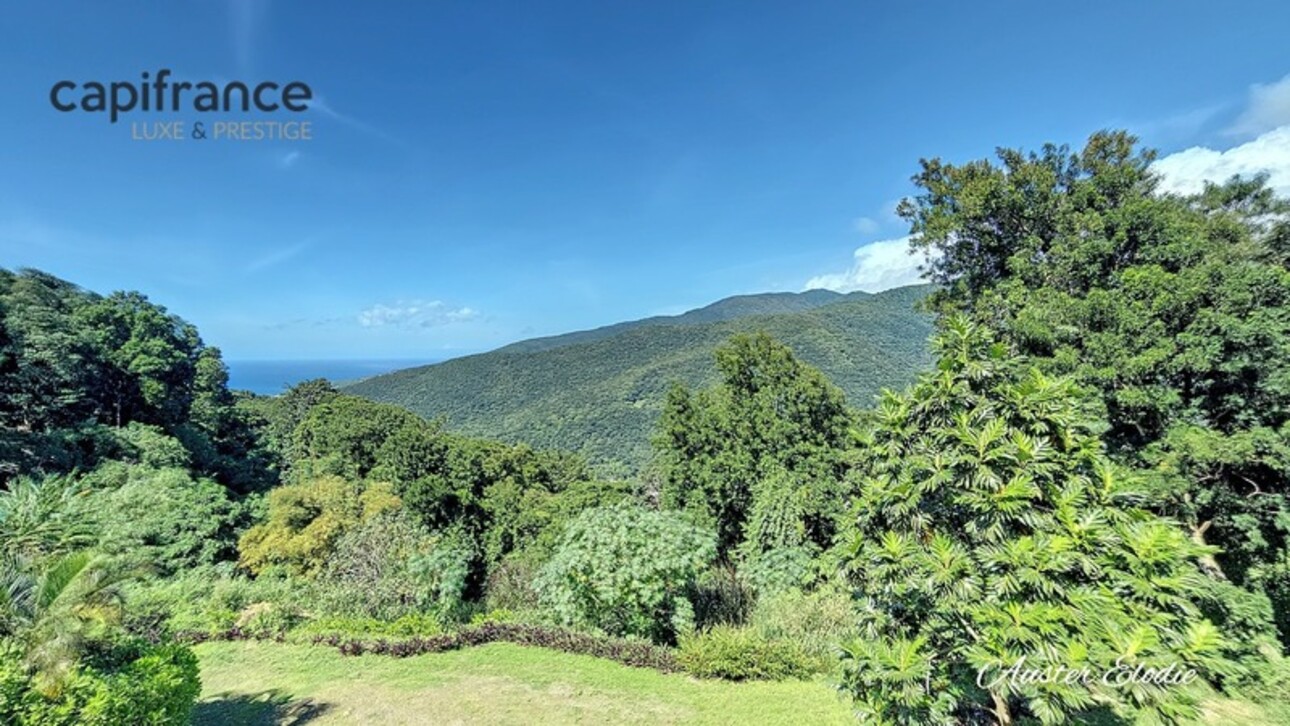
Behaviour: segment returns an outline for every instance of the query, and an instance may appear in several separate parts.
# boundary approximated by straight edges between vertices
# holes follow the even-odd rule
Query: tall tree
[[[943,313],[964,313],[1000,332],[1007,341],[1048,373],[1069,374],[1098,394],[1109,427],[1102,437],[1116,458],[1149,470],[1158,508],[1187,522],[1195,539],[1222,547],[1211,569],[1250,587],[1266,589],[1279,611],[1284,638],[1290,643],[1290,568],[1285,555],[1290,526],[1290,274],[1287,264],[1290,203],[1273,195],[1261,178],[1230,180],[1189,198],[1160,193],[1151,165],[1154,156],[1124,132],[1094,134],[1079,153],[1049,144],[1036,154],[1001,148],[997,164],[985,160],[956,165],[929,159],[913,179],[922,192],[901,205],[901,214],[912,223],[912,248],[926,253],[928,277],[941,286],[931,303]]]
[[[106,410],[101,413],[109,424],[119,426],[134,420],[172,427],[185,421],[192,403],[194,370],[202,344],[195,328],[137,292],[118,292],[85,305],[77,312],[77,323],[89,336],[99,359],[107,364],[96,380]]]
[[[790,349],[764,334],[735,336],[715,353],[721,383],[697,394],[676,386],[669,392],[655,441],[664,505],[697,511],[717,529],[719,552],[726,555],[753,535],[752,550],[783,544],[781,527],[800,531],[800,539],[827,548],[845,505],[840,483],[851,421],[843,396],[819,371],[797,360]],[[802,504],[789,512],[793,521],[783,522],[785,504]],[[758,509],[756,532],[748,532],[748,521]]]

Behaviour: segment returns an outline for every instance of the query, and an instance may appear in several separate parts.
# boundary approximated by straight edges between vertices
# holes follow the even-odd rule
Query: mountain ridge
[[[346,392],[404,406],[426,417],[445,416],[450,427],[464,433],[581,452],[607,472],[636,472],[648,461],[650,437],[668,386],[675,380],[692,387],[710,384],[717,376],[712,352],[733,334],[762,331],[789,345],[803,360],[819,368],[846,393],[851,405],[864,406],[884,387],[902,387],[930,362],[926,341],[931,332],[931,317],[913,307],[931,288],[923,284],[876,293],[772,293],[727,298],[677,316],[659,316],[511,344],[492,351],[380,375],[344,386]]]
[[[813,289],[798,293],[788,292],[776,292],[736,295],[675,315],[657,315],[635,320],[619,322],[584,330],[533,338],[511,343],[489,352],[535,352],[565,345],[596,340],[630,329],[654,325],[677,325],[716,322],[754,315],[807,310],[854,296],[867,297],[873,294],[864,292],[842,293],[821,289]]]

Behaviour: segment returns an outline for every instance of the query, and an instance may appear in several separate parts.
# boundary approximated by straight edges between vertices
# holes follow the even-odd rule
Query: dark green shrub
[[[751,613],[757,595],[734,568],[727,564],[718,564],[708,569],[697,579],[688,596],[693,605],[695,626],[700,630],[721,624],[743,624]]]
[[[863,636],[845,643],[843,686],[866,718],[901,723],[944,723],[984,718],[1003,723],[1034,718],[1052,724],[1083,719],[1091,708],[1106,708],[1135,721],[1181,722],[1196,716],[1193,693],[1156,678],[1124,684],[1061,678],[1024,680],[993,676],[1025,659],[1025,668],[1054,668],[1077,662],[1091,674],[1123,667],[1192,669],[1195,679],[1214,683],[1234,670],[1217,628],[1196,608],[1206,578],[1195,563],[1213,551],[1196,543],[1179,525],[1136,508],[1142,499],[1130,474],[1107,460],[1072,381],[1046,377],[974,324],[951,318],[933,344],[939,365],[903,394],[887,393],[862,439],[856,536],[848,552]]]
[[[175,467],[186,468],[191,464],[191,456],[189,452],[179,440],[169,435],[161,428],[137,422],[131,422],[126,426],[111,430],[120,442],[123,449],[121,459],[141,464],[147,467],[158,469]]]
[[[194,479],[187,470],[180,468],[156,469],[143,465],[125,466],[113,463],[101,474],[97,471],[86,477],[86,485],[96,488],[88,494],[87,510],[99,532],[99,548],[107,554],[117,555],[145,564],[160,575],[168,575],[176,571],[236,559],[236,527],[242,516],[242,508],[230,499],[225,487],[209,479]]]
[[[761,596],[768,596],[795,589],[806,589],[812,585],[817,575],[814,549],[802,546],[793,546],[757,552],[749,557],[741,569],[741,574],[755,592]]]
[[[539,596],[534,584],[539,566],[521,552],[503,559],[490,573],[486,581],[484,603],[487,610],[525,610],[537,608],[539,604]]]
[[[814,669],[813,663],[801,647],[792,641],[767,639],[754,629],[720,625],[707,630],[681,637],[677,659],[683,669],[693,675],[703,678],[718,678],[730,680],[778,680],[809,677]]]

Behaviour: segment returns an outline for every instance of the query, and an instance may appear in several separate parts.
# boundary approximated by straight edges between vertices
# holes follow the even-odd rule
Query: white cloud
[[[359,313],[358,322],[365,327],[397,326],[407,328],[423,328],[436,327],[477,318],[478,312],[470,307],[454,307],[438,300],[426,301],[414,300],[406,302],[400,302],[391,306],[376,304]]]
[[[1245,110],[1235,121],[1228,132],[1234,135],[1249,136],[1261,134],[1290,124],[1290,74],[1280,80],[1269,84],[1256,84],[1250,87],[1248,104]]]
[[[812,278],[805,284],[804,289],[825,289],[841,292],[861,291],[874,292],[922,282],[918,267],[922,259],[909,252],[909,237],[873,242],[855,249],[853,266],[844,272],[820,275]]]
[[[1269,173],[1269,185],[1281,195],[1290,195],[1290,125],[1285,125],[1260,135],[1252,140],[1223,151],[1202,147],[1193,147],[1161,158],[1153,166],[1162,177],[1161,190],[1169,192],[1188,194],[1201,191],[1205,181],[1222,182],[1234,175],[1250,176],[1262,172]]]

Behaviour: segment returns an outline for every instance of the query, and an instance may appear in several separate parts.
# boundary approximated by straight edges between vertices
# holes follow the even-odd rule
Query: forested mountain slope
[[[914,303],[930,290],[928,286],[911,286],[873,295],[862,293],[843,295],[823,291],[730,298],[673,318],[654,318],[565,335],[517,343],[495,351],[387,374],[351,384],[346,391],[381,401],[399,404],[428,417],[446,416],[450,428],[467,433],[581,452],[598,464],[639,468],[648,458],[650,436],[669,383],[677,380],[693,387],[708,384],[714,376],[713,350],[734,333],[764,331],[789,345],[805,361],[817,367],[845,391],[852,405],[867,405],[882,388],[904,386],[929,360],[926,341],[931,331],[931,317],[914,310]]]

